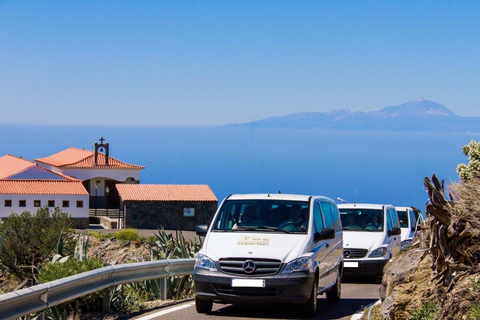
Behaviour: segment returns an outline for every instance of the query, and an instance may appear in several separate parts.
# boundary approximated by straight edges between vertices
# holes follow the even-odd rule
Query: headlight
[[[294,260],[288,263],[283,270],[282,273],[290,273],[294,272],[307,271],[311,269],[312,267],[312,261],[310,257],[302,257]]]
[[[386,247],[382,247],[375,249],[369,256],[369,258],[373,258],[386,256],[388,251]]]
[[[200,253],[197,253],[195,263],[195,268],[199,268],[206,269],[210,271],[217,271],[217,269],[214,262],[207,256]]]

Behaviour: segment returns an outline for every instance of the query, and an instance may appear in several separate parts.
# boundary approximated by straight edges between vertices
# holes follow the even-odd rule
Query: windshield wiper
[[[229,230],[229,231],[233,232],[238,231],[266,231],[264,230],[273,231],[278,231],[290,234],[293,234],[294,232],[287,230],[281,229],[276,227],[266,226],[238,226],[236,227],[238,228]]]

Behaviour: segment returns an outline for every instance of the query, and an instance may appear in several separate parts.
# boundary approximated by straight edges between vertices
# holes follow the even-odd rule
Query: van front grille
[[[276,274],[279,270],[281,266],[281,261],[273,259],[242,258],[221,258],[219,262],[222,272],[230,274],[241,275],[259,275],[259,276]]]
[[[368,250],[366,249],[362,249],[346,248],[348,249],[344,249],[344,258],[347,259],[356,259],[365,257],[368,252]]]

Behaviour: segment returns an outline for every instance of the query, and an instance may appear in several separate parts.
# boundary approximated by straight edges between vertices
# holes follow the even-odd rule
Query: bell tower
[[[95,150],[94,157],[94,165],[98,165],[98,152],[106,151],[105,152],[105,165],[109,165],[109,143],[107,142],[104,143],[105,139],[102,137],[99,139],[100,143],[95,142],[94,146]]]

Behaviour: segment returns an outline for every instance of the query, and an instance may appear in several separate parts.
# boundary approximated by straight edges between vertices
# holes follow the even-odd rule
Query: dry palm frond
[[[445,191],[443,185],[434,174],[431,178],[425,178],[425,185],[429,199],[426,208],[429,219],[427,220],[430,249],[432,256],[432,268],[434,272],[433,280],[445,286],[449,290],[458,279],[468,275],[478,269],[480,259],[480,177],[475,177],[460,184],[454,184],[450,185],[449,201],[445,197]]]

